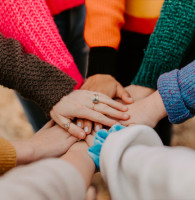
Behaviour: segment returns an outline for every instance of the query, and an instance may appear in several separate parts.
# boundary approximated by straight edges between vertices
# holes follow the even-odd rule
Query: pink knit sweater
[[[80,88],[83,82],[83,79],[77,68],[77,67],[72,57],[61,38],[61,37],[55,24],[50,11],[45,1],[46,0],[0,0],[0,32],[4,34],[7,37],[11,37],[15,39],[20,41],[24,48],[26,52],[35,54],[41,59],[54,65],[77,81],[75,89]]]

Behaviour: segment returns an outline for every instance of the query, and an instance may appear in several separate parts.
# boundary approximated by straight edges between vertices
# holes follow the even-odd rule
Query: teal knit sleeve
[[[179,67],[186,51],[192,40],[195,35],[195,0],[165,0],[161,12],[161,14],[154,31],[150,38],[148,46],[146,50],[144,58],[140,68],[132,84],[139,85],[155,89],[157,88],[157,80],[160,75],[166,72],[168,72]]]

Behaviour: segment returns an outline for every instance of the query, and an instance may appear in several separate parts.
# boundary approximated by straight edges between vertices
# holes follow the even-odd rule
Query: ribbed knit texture
[[[74,7],[78,6],[84,3],[86,1],[84,0],[46,0],[46,2],[53,16],[54,15],[59,14],[61,12],[65,10],[70,9]]]
[[[0,0],[0,32],[4,34],[7,37],[11,37],[20,41],[26,52],[35,54],[41,59],[52,64],[61,70],[69,75],[78,82],[75,88],[79,88],[83,82],[83,79],[77,68],[71,55],[62,40],[47,5],[46,4],[45,0],[16,0],[12,1],[6,0]]]
[[[21,46],[19,42],[10,38],[6,39],[0,34],[0,84],[9,88],[17,90],[22,96],[33,101],[39,105],[43,110],[49,117],[49,112],[54,105],[65,95],[72,91],[76,83],[72,78],[55,67],[38,59],[35,55],[29,54],[24,54]]]
[[[2,138],[0,138],[0,175],[4,173],[12,168],[16,166],[16,152],[13,146],[6,140]]]
[[[195,59],[194,61],[185,67],[180,70],[174,70],[168,73],[166,73],[160,76],[158,80],[158,89],[161,96],[167,112],[168,113],[168,117],[171,123],[179,123],[183,122],[191,117],[193,117],[195,113]]]
[[[190,44],[192,40],[195,33],[195,0],[165,0],[163,7],[161,11],[161,14],[154,31],[150,38],[149,42],[141,67],[132,84],[139,85],[147,87],[157,89],[157,80],[160,75],[166,72],[170,71],[174,69],[179,68],[181,62],[187,48]]]

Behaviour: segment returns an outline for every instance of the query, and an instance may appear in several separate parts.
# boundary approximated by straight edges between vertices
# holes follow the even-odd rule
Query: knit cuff
[[[88,149],[88,153],[91,157],[93,160],[95,164],[99,171],[100,167],[99,162],[99,160],[101,149],[107,137],[110,133],[116,132],[126,127],[119,125],[115,125],[113,126],[108,130],[110,131],[105,131],[107,130],[103,129],[97,132],[94,138],[94,145],[92,146]]]
[[[178,83],[178,74],[179,70],[174,70],[170,72],[162,75],[161,75],[158,80],[158,89],[161,96],[167,112],[168,114],[169,121],[174,124],[176,124],[184,122],[185,120],[190,118],[193,117],[189,110],[186,106],[183,100],[180,89]]]
[[[87,77],[97,74],[109,74],[115,77],[116,77],[117,71],[117,50],[113,49],[115,48],[107,47],[92,47],[90,50],[89,57],[88,72]]]
[[[13,146],[6,140],[2,138],[0,138],[0,175],[6,172],[16,166],[16,152]]]

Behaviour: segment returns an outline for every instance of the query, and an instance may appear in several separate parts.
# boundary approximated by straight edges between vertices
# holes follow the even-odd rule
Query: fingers
[[[83,129],[84,120],[82,119],[77,119],[76,122],[77,126],[78,126]]]
[[[120,103],[103,94],[99,93],[98,92],[99,97],[99,101],[102,103],[106,104],[111,107],[121,111],[125,111],[124,112],[128,110],[127,106],[122,104],[123,103]]]
[[[122,112],[112,108],[105,104],[100,103],[98,104],[94,104],[94,110],[98,112],[111,117],[116,119],[127,120],[128,120],[130,116],[126,113]]]
[[[84,139],[86,135],[83,129],[73,123],[67,118],[64,117],[60,115],[56,116],[54,112],[52,112],[50,113],[52,117],[56,122],[59,125],[63,128],[69,133],[75,137],[80,139]],[[67,129],[66,125],[69,124],[69,126]]]
[[[103,125],[99,123],[94,123],[94,131],[96,132],[103,128]]]
[[[126,102],[128,104],[132,103],[132,99],[133,101],[132,97],[131,99],[129,94],[122,85],[118,83],[117,86],[116,97],[117,97],[123,100],[125,104]]]
[[[92,129],[93,122],[92,124],[92,122],[88,120],[84,120],[84,123],[83,128],[85,132],[87,135],[91,133]]]
[[[117,121],[109,118],[106,116],[98,112],[86,107],[85,107],[81,109],[76,113],[76,117],[79,118],[87,119],[91,121],[97,122],[104,125],[111,127],[113,125],[117,123]]]
[[[92,146],[94,142],[94,135],[91,135],[91,134],[87,136],[85,140],[88,145],[88,146]]]

